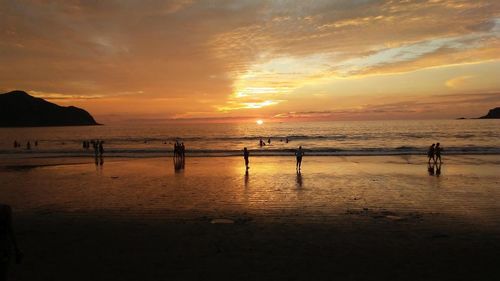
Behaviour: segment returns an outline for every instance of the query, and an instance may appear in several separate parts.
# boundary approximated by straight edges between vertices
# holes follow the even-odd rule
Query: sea
[[[0,154],[4,157],[75,157],[92,155],[92,148],[84,149],[82,143],[87,140],[104,140],[105,155],[115,157],[159,157],[172,155],[174,141],[185,143],[187,156],[228,156],[241,155],[242,148],[247,147],[253,156],[271,156],[290,155],[301,145],[307,155],[327,156],[332,155],[346,156],[353,155],[425,155],[428,148],[432,143],[440,142],[443,149],[443,154],[500,154],[500,120],[470,119],[472,120],[422,120],[356,121],[302,122],[267,122],[261,125],[254,123],[194,124],[138,124],[64,127],[6,128],[0,128]],[[13,142],[21,142],[21,147],[15,148]],[[263,147],[259,145],[261,139],[266,143]],[[31,149],[27,149],[27,142],[30,142]]]

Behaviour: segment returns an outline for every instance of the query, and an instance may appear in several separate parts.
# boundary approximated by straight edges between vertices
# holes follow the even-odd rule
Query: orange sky
[[[161,1],[150,0],[96,1],[33,1],[0,1],[0,92],[19,89],[63,105],[75,105],[87,109],[100,122],[136,121],[141,122],[172,120],[230,121],[260,118],[269,121],[298,120],[352,120],[477,117],[500,104],[500,1],[407,0],[403,1],[358,0],[290,1],[195,1],[183,0]]]

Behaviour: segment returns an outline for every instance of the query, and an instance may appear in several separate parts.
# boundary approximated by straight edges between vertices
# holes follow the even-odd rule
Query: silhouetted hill
[[[87,111],[73,106],[63,107],[47,101],[41,98],[36,98],[23,91],[13,91],[5,94],[0,94],[0,127],[20,127],[43,126],[69,126],[92,125],[99,125]]]
[[[481,119],[500,119],[500,107],[496,107],[496,108],[489,110],[488,114],[484,116],[478,118]]]

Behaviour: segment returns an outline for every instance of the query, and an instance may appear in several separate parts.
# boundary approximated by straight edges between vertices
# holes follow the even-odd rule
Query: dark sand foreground
[[[187,158],[185,171],[175,173],[171,158],[145,159],[105,159],[104,167],[96,167],[91,159],[65,159],[64,164],[56,159],[5,160],[0,171],[0,202],[10,204],[14,209],[16,231],[20,246],[25,254],[24,263],[10,266],[10,280],[499,280],[500,276],[500,166],[496,156],[454,156],[446,159],[439,177],[429,175],[424,157],[389,157],[305,157],[302,175],[295,174],[293,158],[277,157],[252,158],[250,173],[245,175],[241,158]]]

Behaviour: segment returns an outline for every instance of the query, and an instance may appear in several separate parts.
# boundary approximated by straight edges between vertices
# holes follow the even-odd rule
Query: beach
[[[10,266],[11,280],[206,280],[210,279],[243,280],[495,280],[500,274],[496,257],[500,250],[500,197],[498,169],[500,163],[495,155],[456,155],[445,157],[439,175],[429,175],[426,156],[305,156],[301,174],[296,173],[294,157],[251,157],[249,174],[245,174],[243,157],[186,157],[185,170],[175,171],[172,157],[150,158],[104,158],[104,165],[95,165],[92,157],[40,158],[5,158],[0,165],[0,199],[14,208],[14,227],[25,258],[22,264]]]

